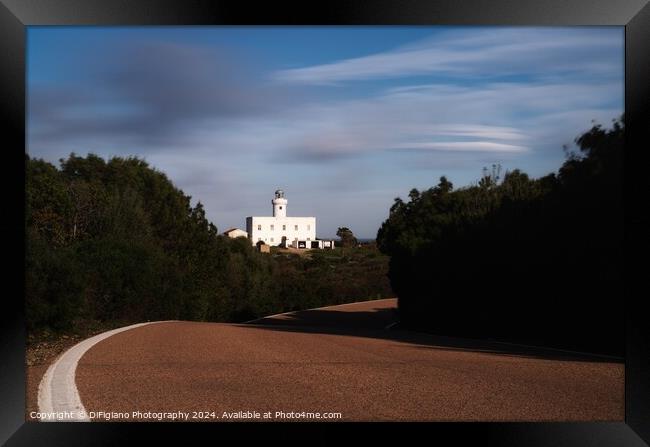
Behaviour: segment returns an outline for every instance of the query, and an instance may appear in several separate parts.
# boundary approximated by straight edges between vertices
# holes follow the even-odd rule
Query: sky
[[[624,111],[624,27],[378,27],[27,27],[27,153],[55,164],[73,152],[79,155],[138,156],[167,175],[176,186],[204,205],[207,217],[222,231],[232,227],[245,228],[245,216],[271,216],[273,192],[280,188],[286,192],[288,216],[316,216],[318,238],[334,237],[338,227],[348,226],[359,238],[374,238],[395,197],[407,198],[411,188],[426,189],[436,185],[443,174],[458,188],[477,183],[484,167],[501,164],[502,173],[519,168],[535,178],[558,170],[565,158],[564,146],[574,147],[574,139],[597,122],[608,128]]]

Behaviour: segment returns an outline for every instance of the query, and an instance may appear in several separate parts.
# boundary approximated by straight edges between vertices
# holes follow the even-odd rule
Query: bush
[[[218,234],[216,227],[206,219],[202,203],[190,206],[190,198],[172,184],[166,176],[135,157],[104,159],[91,154],[83,158],[73,154],[66,160],[61,160],[60,170],[42,160],[26,158],[26,253],[26,310],[29,329],[52,328],[65,331],[73,327],[77,320],[120,323],[172,319],[239,322],[271,314],[391,294],[386,275],[388,257],[380,255],[377,264],[366,268],[331,270],[330,264],[340,264],[344,261],[340,253],[333,253],[330,261],[320,256],[325,253],[313,252],[313,262],[300,256],[270,256],[258,253],[246,238],[231,239]],[[354,249],[346,249],[346,256],[354,256]]]
[[[499,184],[499,167],[488,170],[476,185],[455,190],[443,176],[437,186],[422,192],[411,190],[408,203],[396,198],[388,218],[378,231],[377,240],[382,252],[391,256],[389,274],[392,288],[399,297],[399,310],[403,324],[440,333],[501,338],[618,354],[623,354],[623,313],[616,299],[622,289],[622,174],[621,163],[624,128],[622,120],[615,122],[611,131],[597,126],[576,139],[581,153],[570,155],[558,173],[535,179],[518,170],[507,173]]]

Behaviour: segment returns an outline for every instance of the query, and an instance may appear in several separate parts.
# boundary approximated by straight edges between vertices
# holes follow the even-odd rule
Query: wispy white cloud
[[[432,38],[381,53],[283,71],[254,73],[219,51],[205,53],[205,48],[155,46],[133,52],[98,53],[83,65],[100,67],[86,76],[86,82],[47,86],[30,85],[28,143],[31,153],[54,161],[74,150],[81,154],[91,151],[104,156],[137,154],[168,174],[187,193],[205,203],[208,216],[222,228],[241,225],[244,216],[269,212],[267,192],[281,186],[291,192],[291,210],[324,216],[318,225],[334,230],[342,224],[357,226],[362,235],[372,236],[395,195],[407,193],[411,187],[430,187],[439,175],[450,175],[457,187],[475,180],[482,167],[497,162],[522,169],[535,177],[557,169],[563,160],[562,146],[589,127],[592,119],[606,124],[623,111],[623,34],[589,29],[555,29],[487,28],[446,31]],[[330,201],[331,187],[345,191],[345,201]],[[317,84],[337,84],[334,96],[326,96],[332,89],[308,87]],[[83,70],[74,69],[75,76],[83,78]],[[267,83],[268,75],[280,82]],[[342,85],[348,81],[360,81],[353,85]]]
[[[423,142],[403,143],[395,146],[396,149],[436,150],[449,151],[491,152],[526,152],[528,148],[521,146],[485,141],[451,141],[447,142]]]
[[[538,76],[569,72],[596,75],[620,75],[621,65],[614,63],[603,63],[602,55],[622,54],[623,44],[623,32],[618,29],[619,39],[613,39],[611,35],[603,35],[602,30],[567,29],[539,28],[528,29],[508,28],[486,28],[469,32],[465,30],[449,31],[438,36],[385,52],[328,63],[278,71],[272,74],[272,78],[278,81],[309,84],[332,84],[344,81],[363,80],[437,74],[448,75],[465,75],[477,77],[532,74]]]
[[[622,111],[622,102],[611,101],[611,95],[620,85],[615,82],[593,82],[579,85],[568,83],[539,85],[506,83],[489,84],[479,88],[468,86],[424,85],[408,89],[388,89],[372,97],[303,104],[274,115],[235,123],[202,138],[219,147],[238,148],[238,158],[247,153],[280,164],[333,162],[351,157],[372,156],[387,151],[417,150],[523,154],[532,151],[540,151],[547,147],[555,147],[561,157],[561,145],[572,139],[578,131],[592,119],[610,119]],[[567,124],[559,126],[564,118]]]

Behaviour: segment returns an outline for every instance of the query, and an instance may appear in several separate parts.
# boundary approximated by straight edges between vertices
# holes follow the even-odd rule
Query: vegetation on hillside
[[[258,253],[245,238],[231,239],[218,234],[217,228],[207,220],[201,202],[192,207],[191,200],[164,175],[139,158],[68,157],[57,167],[42,160],[26,158],[26,314],[29,331],[47,328],[65,332],[90,322],[115,325],[151,320],[171,319],[239,322],[270,314],[360,300],[398,296],[402,325],[452,335],[501,338],[623,355],[622,256],[623,224],[622,191],[622,160],[624,125],[623,117],[607,129],[597,125],[576,139],[578,151],[569,153],[559,172],[535,179],[518,169],[501,174],[499,165],[485,170],[477,184],[457,189],[444,177],[426,191],[411,190],[407,201],[396,198],[377,236],[377,244],[312,251],[308,257],[274,249],[270,254]],[[354,234],[343,226],[338,237],[352,242]]]
[[[258,253],[246,238],[232,239],[219,234],[217,228],[207,220],[201,202],[192,207],[190,197],[174,186],[165,174],[149,167],[145,161],[134,157],[105,160],[95,155],[83,157],[72,155],[57,167],[43,160],[26,157],[26,315],[29,332],[40,330],[74,331],[77,327],[101,322],[110,326],[135,322],[170,319],[239,322],[269,314],[358,300],[392,296],[387,278],[388,258],[374,249],[351,251],[340,249],[316,254],[308,258]]]
[[[536,179],[519,170],[507,171],[501,180],[499,166],[486,170],[477,184],[457,189],[443,176],[436,186],[424,191],[411,190],[408,202],[397,198],[391,208],[389,217],[378,231],[377,242],[381,251],[391,257],[389,273],[391,284],[399,299],[399,310],[403,324],[441,333],[500,338],[613,353],[623,355],[622,256],[623,224],[622,191],[622,165],[624,122],[622,117],[608,130],[597,124],[575,140],[579,151],[567,153],[567,159],[558,172]]]

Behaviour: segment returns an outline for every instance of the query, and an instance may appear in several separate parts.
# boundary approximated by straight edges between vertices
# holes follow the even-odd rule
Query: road
[[[100,341],[82,355],[76,369],[76,384],[80,398],[88,412],[127,412],[132,420],[133,410],[142,412],[140,419],[151,420],[146,413],[207,411],[208,420],[223,420],[224,413],[251,412],[271,412],[274,421],[276,412],[340,413],[342,420],[377,421],[622,421],[624,417],[624,365],[615,361],[593,357],[435,336],[385,328],[395,317],[395,300],[380,300],[270,317],[247,324],[230,324],[183,322],[165,322],[137,327],[118,333]]]

